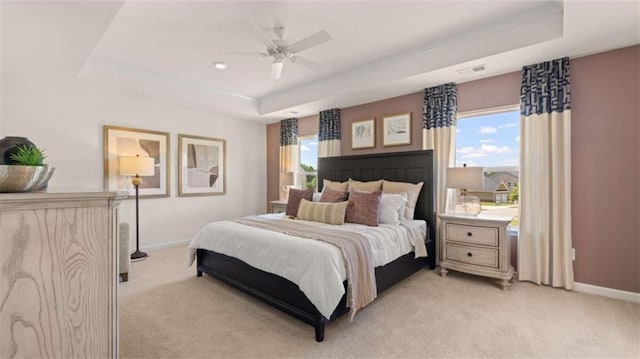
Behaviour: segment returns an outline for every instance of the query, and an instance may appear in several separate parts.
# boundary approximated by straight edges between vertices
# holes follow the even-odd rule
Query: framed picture
[[[411,112],[408,113],[396,114],[383,117],[383,146],[391,146],[411,144]]]
[[[195,196],[218,195],[226,194],[226,140],[222,139],[198,136],[178,134],[178,166],[179,170],[178,181],[178,196]]]
[[[168,197],[170,192],[169,171],[169,157],[168,157],[170,141],[169,133],[165,132],[145,130],[104,125],[103,130],[104,187],[108,191],[128,191],[130,197],[135,195],[135,189],[132,183],[132,177],[121,175],[119,171],[119,157],[132,156],[150,157],[154,159],[153,175],[141,176],[142,182],[139,188],[139,197]]]
[[[375,148],[375,118],[354,122],[352,124],[352,149],[356,149]]]

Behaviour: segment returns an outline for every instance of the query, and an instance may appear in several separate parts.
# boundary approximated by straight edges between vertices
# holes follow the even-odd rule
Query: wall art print
[[[178,166],[179,170],[178,179],[178,196],[195,196],[218,195],[226,194],[226,140],[216,138],[178,134]]]
[[[383,146],[391,146],[411,144],[411,112],[399,114],[389,115],[383,117]]]
[[[354,122],[352,124],[352,149],[356,149],[375,148],[375,118],[372,119],[370,119]]]
[[[135,190],[131,182],[131,176],[123,176],[119,174],[119,158],[123,156],[135,156],[152,157],[154,161],[154,175],[141,177],[142,183],[139,188],[139,194],[140,198],[149,197],[168,197],[170,193],[169,170],[169,158],[170,140],[169,133],[165,132],[147,130],[104,125],[103,130],[104,189],[111,191],[128,191],[130,197],[134,196]]]

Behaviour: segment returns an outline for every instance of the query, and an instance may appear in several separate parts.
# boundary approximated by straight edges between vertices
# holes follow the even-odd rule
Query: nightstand
[[[442,235],[441,240],[442,259],[440,263],[440,273],[444,278],[449,270],[453,270],[498,279],[502,290],[509,286],[514,273],[514,269],[510,261],[510,243],[507,233],[506,228],[513,218],[501,216],[480,215],[476,217],[440,214]]]
[[[271,201],[269,202],[270,206],[270,213],[286,213],[287,201],[281,201],[277,200],[279,201]]]

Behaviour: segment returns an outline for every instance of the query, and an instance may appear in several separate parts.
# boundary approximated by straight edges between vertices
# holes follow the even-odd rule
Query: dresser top
[[[55,203],[65,202],[69,204],[72,202],[80,203],[89,201],[93,202],[97,201],[102,202],[106,201],[115,204],[120,202],[120,200],[127,198],[128,192],[122,192],[85,189],[73,189],[53,188],[42,191],[19,193],[0,193],[0,209],[9,209],[18,206],[23,207],[29,204],[37,205],[38,204],[49,204],[50,207]]]

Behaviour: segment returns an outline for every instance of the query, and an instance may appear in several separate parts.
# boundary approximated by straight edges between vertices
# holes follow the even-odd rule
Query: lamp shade
[[[293,172],[281,172],[280,175],[279,180],[280,178],[280,185],[283,186],[293,185],[295,183],[294,181],[294,177],[295,173]]]
[[[454,168],[447,168],[447,187],[449,188],[462,189],[479,190],[483,189],[484,177],[484,167],[456,167]]]
[[[155,174],[154,168],[155,162],[152,157],[142,157],[138,155],[136,156],[124,156],[119,158],[119,171],[120,175],[129,176],[151,176]]]

